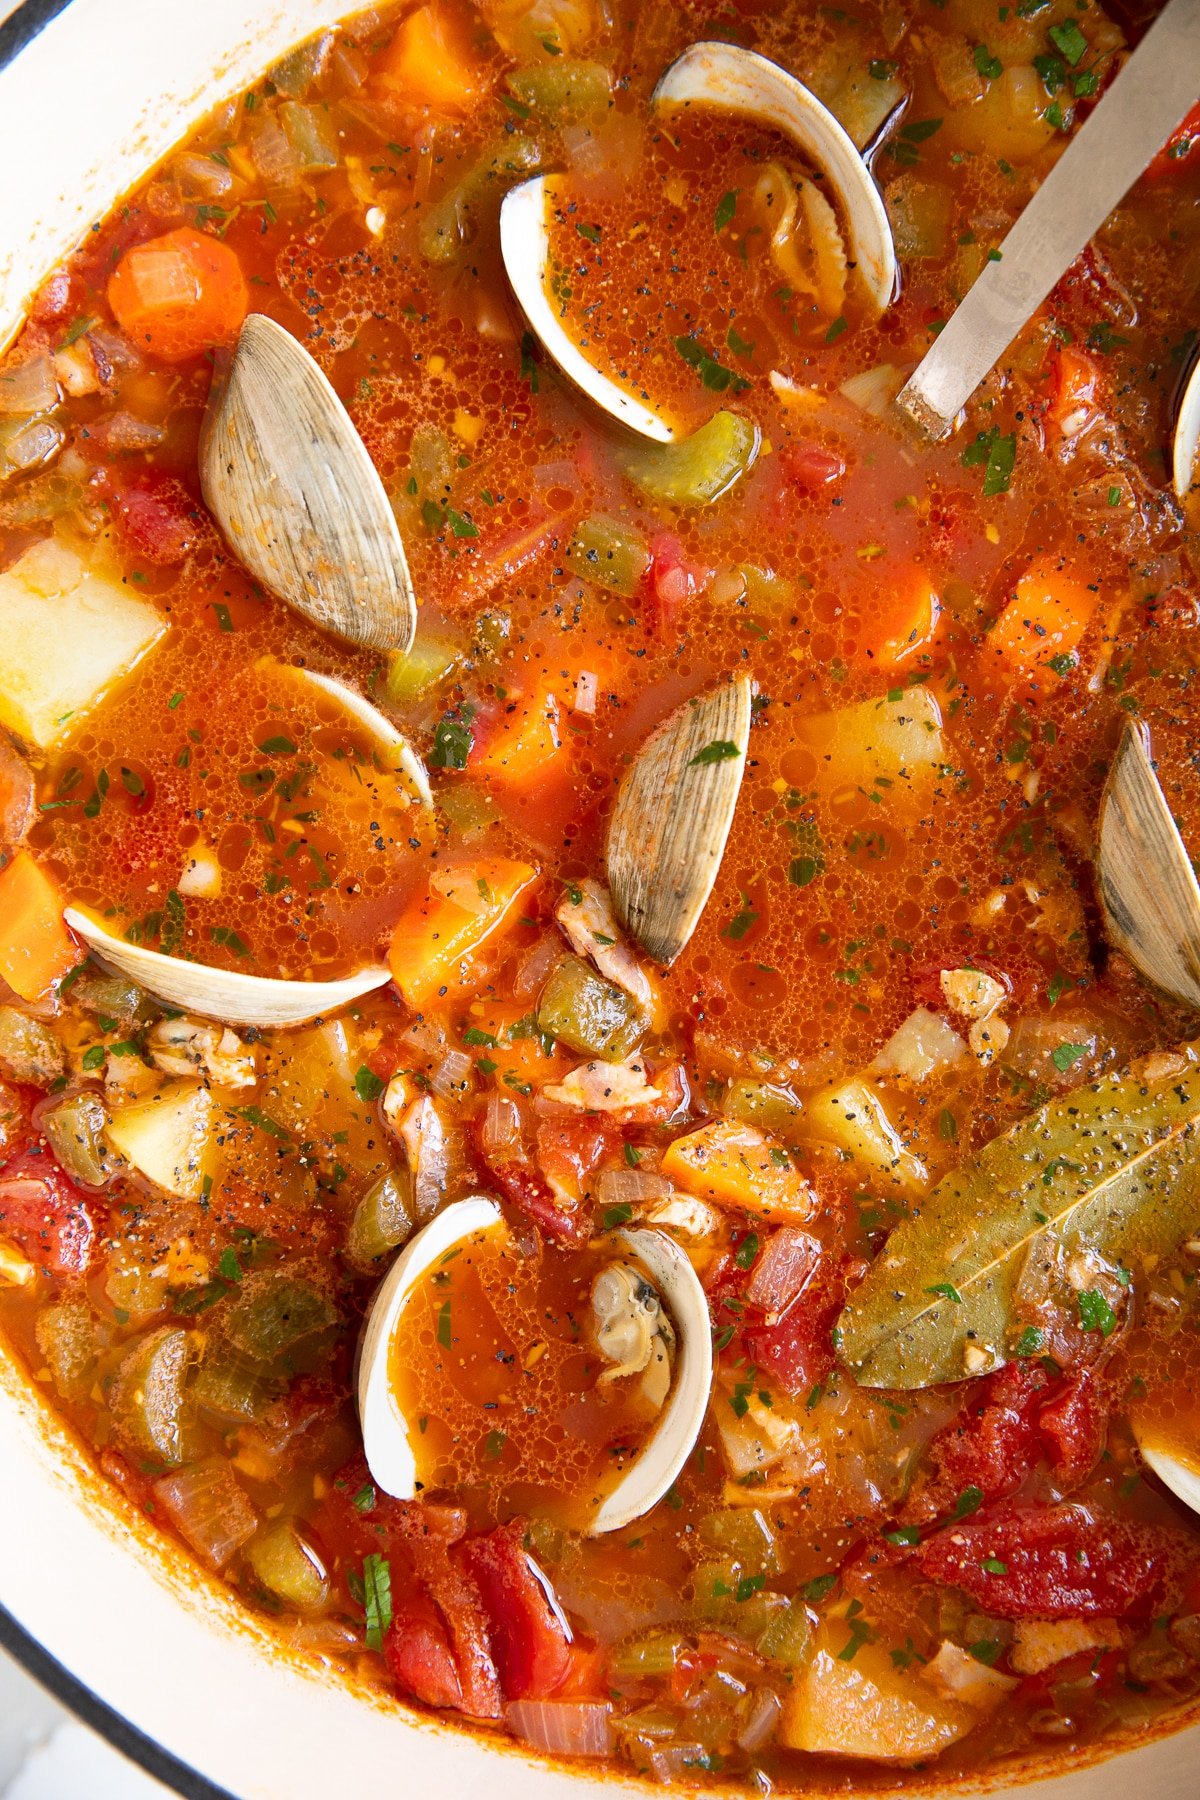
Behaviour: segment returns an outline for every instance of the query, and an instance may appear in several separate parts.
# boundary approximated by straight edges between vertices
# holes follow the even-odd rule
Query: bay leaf
[[[1170,1058],[1156,1057],[1123,1076],[1109,1076],[1055,1099],[984,1147],[977,1157],[948,1174],[894,1231],[839,1317],[839,1359],[861,1385],[911,1390],[971,1374],[964,1355],[972,1345],[986,1356],[980,1370],[1009,1360],[1019,1333],[1013,1313],[1013,1292],[1030,1249],[1052,1238],[1068,1253],[1087,1250],[1122,1263],[1137,1277],[1149,1259],[1170,1255],[1200,1224],[1200,1047],[1198,1040]]]

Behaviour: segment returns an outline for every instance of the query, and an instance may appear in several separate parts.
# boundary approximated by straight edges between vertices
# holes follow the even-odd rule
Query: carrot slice
[[[795,1169],[783,1147],[754,1127],[735,1120],[719,1119],[671,1142],[662,1158],[662,1173],[685,1191],[723,1206],[736,1208],[770,1222],[793,1222],[810,1218],[813,1208],[811,1189]]]
[[[79,955],[62,921],[62,900],[53,882],[27,852],[19,852],[0,876],[0,976],[23,1000],[35,1000],[79,961]]]
[[[471,758],[472,769],[495,781],[519,785],[531,780],[559,755],[562,746],[557,699],[552,692],[538,692],[527,702],[519,702],[511,714],[506,715],[493,734]]]
[[[394,979],[406,1003],[415,1009],[433,998],[442,988],[462,982],[461,962],[514,920],[518,900],[536,878],[536,870],[528,864],[501,858],[491,858],[435,874],[427,890],[412,897],[394,928],[388,962]]]
[[[1017,584],[1015,594],[993,625],[987,642],[1019,674],[1028,675],[1048,665],[1055,656],[1070,656],[1083,636],[1098,602],[1098,593],[1064,572],[1053,558],[1035,562]]]
[[[121,327],[138,346],[167,361],[182,361],[198,355],[216,344],[233,342],[249,307],[248,289],[237,257],[229,245],[186,226],[127,251],[108,283],[108,301]]]
[[[425,6],[409,14],[397,30],[391,44],[376,63],[375,75],[382,86],[399,94],[407,106],[426,106],[436,112],[459,115],[467,112],[485,88],[482,72],[476,67],[450,21],[433,6]]]

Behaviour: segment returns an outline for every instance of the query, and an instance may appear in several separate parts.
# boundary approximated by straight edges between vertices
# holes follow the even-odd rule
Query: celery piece
[[[105,1181],[110,1151],[103,1135],[109,1122],[105,1106],[96,1093],[85,1090],[62,1099],[46,1109],[41,1116],[41,1127],[58,1161],[72,1178],[87,1185],[98,1186]]]
[[[109,973],[89,964],[69,988],[70,1001],[99,1017],[110,1019],[125,1036],[131,1035],[134,1026],[147,1024],[155,1013],[154,1005],[142,989],[125,977]]]
[[[329,1580],[320,1558],[291,1520],[279,1519],[260,1529],[245,1548],[245,1559],[257,1579],[268,1592],[283,1603],[303,1612],[318,1611],[325,1603],[329,1594]]]
[[[288,53],[269,68],[266,77],[279,92],[295,98],[301,97],[311,85],[323,65],[330,46],[330,34],[323,33]]]
[[[136,1324],[163,1310],[167,1300],[169,1273],[167,1266],[153,1251],[137,1242],[117,1238],[108,1249],[104,1291],[115,1310]]]
[[[541,113],[576,118],[583,114],[606,109],[612,102],[611,72],[603,63],[558,57],[553,62],[512,70],[504,79],[509,92],[519,104]]]
[[[418,635],[408,653],[396,653],[391,662],[386,682],[387,699],[398,705],[410,704],[425,696],[451,673],[459,659],[459,651],[449,641]]]
[[[384,1174],[369,1188],[356,1205],[347,1233],[345,1251],[348,1260],[357,1267],[366,1270],[405,1241],[412,1231],[414,1220],[411,1176],[405,1171],[394,1170]]]
[[[810,1622],[806,1607],[799,1599],[790,1599],[774,1612],[764,1631],[757,1637],[756,1646],[760,1654],[786,1667],[796,1667],[806,1659],[811,1631]]]
[[[339,159],[336,136],[327,113],[323,109],[289,101],[280,106],[280,118],[289,143],[298,164],[305,173],[317,173],[336,167]]]
[[[951,189],[945,184],[924,180],[909,174],[901,174],[887,189],[886,202],[898,254],[909,259],[942,259],[948,251],[955,203]]]
[[[800,1121],[803,1109],[800,1099],[787,1087],[746,1078],[737,1078],[731,1084],[721,1104],[721,1110],[725,1115],[756,1126],[788,1142]]]
[[[739,563],[732,572],[740,576],[744,585],[743,597],[749,607],[768,611],[785,609],[795,603],[797,590],[794,582],[769,567],[752,563]]]
[[[723,1624],[732,1620],[738,1586],[743,1574],[740,1563],[733,1557],[705,1561],[697,1565],[692,1576],[692,1611],[698,1619],[710,1623]]]
[[[182,1420],[189,1353],[188,1335],[182,1328],[165,1326],[131,1343],[120,1363],[111,1398],[112,1419],[119,1434],[139,1452],[170,1467],[183,1461]]]
[[[286,1355],[294,1358],[314,1345],[336,1322],[337,1314],[325,1293],[305,1279],[274,1272],[268,1272],[246,1279],[238,1299],[230,1304],[223,1324],[230,1343],[252,1362],[270,1366]]]
[[[66,1298],[40,1310],[35,1322],[35,1336],[39,1351],[50,1371],[56,1391],[63,1399],[76,1400],[85,1397],[91,1387],[99,1349],[95,1316],[86,1301],[81,1298]]]
[[[500,814],[490,797],[467,781],[463,780],[443,788],[438,795],[438,805],[453,829],[465,843],[475,841],[500,819]]]
[[[610,1656],[610,1669],[615,1676],[636,1678],[669,1674],[688,1648],[688,1639],[679,1632],[665,1630],[641,1634],[616,1646]]]
[[[721,410],[684,441],[665,445],[645,444],[627,451],[623,459],[624,472],[635,485],[656,500],[679,506],[708,506],[724,495],[755,464],[762,438],[758,426],[745,417]]]
[[[497,211],[502,190],[536,171],[541,165],[541,147],[531,138],[514,134],[486,148],[479,158],[439,197],[422,210],[417,240],[422,257],[436,265],[451,263],[475,235],[481,211],[488,206]]]
[[[585,518],[577,525],[566,553],[566,561],[577,576],[630,598],[635,597],[652,560],[647,545],[642,535],[605,514],[594,514]]]
[[[45,1086],[62,1073],[64,1066],[64,1053],[58,1041],[45,1024],[24,1014],[14,1007],[0,1007],[0,1071],[18,1081]]]
[[[736,1559],[747,1573],[777,1574],[782,1567],[775,1533],[762,1512],[756,1508],[729,1508],[712,1512],[701,1519],[698,1533],[705,1544]]]
[[[217,1339],[208,1346],[191,1389],[191,1395],[195,1404],[222,1421],[249,1422],[258,1418],[279,1396],[279,1384],[269,1379],[260,1367],[255,1367]]]
[[[615,985],[596,975],[584,960],[568,954],[555,966],[543,990],[537,1009],[538,1028],[578,1052],[610,1061],[620,1061],[630,1054],[646,1027],[647,1020],[635,1001]]]

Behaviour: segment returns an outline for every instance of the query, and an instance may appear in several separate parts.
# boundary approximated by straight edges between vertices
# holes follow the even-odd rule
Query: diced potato
[[[870,1073],[881,1076],[893,1076],[916,1083],[926,1080],[930,1075],[960,1063],[968,1054],[967,1045],[943,1017],[922,1006],[916,1008],[902,1023],[879,1052],[870,1066]]]
[[[906,689],[899,698],[870,700],[800,721],[796,728],[798,739],[810,748],[819,761],[819,778],[826,787],[860,786],[869,789],[880,778],[890,784],[909,784],[933,770],[945,757],[941,710],[935,697],[923,685]]]
[[[428,107],[436,115],[459,116],[470,109],[486,85],[486,75],[474,61],[454,21],[429,4],[410,13],[400,24],[389,47],[374,60],[373,77],[383,89],[397,92],[407,107]]]
[[[785,1148],[754,1127],[734,1119],[722,1118],[676,1140],[668,1148],[662,1159],[662,1172],[674,1184],[697,1197],[741,1210],[767,1222],[795,1222],[809,1219],[815,1207],[811,1190],[795,1169]]]
[[[834,1146],[851,1160],[866,1166],[865,1180],[879,1174],[905,1190],[920,1190],[928,1184],[928,1173],[922,1161],[906,1149],[889,1119],[880,1094],[862,1078],[853,1078],[820,1091],[810,1102],[805,1122],[805,1135]]]
[[[948,1007],[957,1014],[971,1020],[982,1020],[1007,1000],[1007,991],[999,981],[982,971],[962,968],[941,971],[939,978],[942,993]]]
[[[936,1655],[921,1668],[921,1677],[943,1697],[959,1701],[985,1712],[993,1710],[1018,1684],[1018,1679],[990,1666],[947,1638],[941,1645]]]
[[[15,1245],[6,1240],[0,1240],[0,1285],[15,1287],[29,1286],[36,1278],[37,1271],[33,1263],[28,1260]]]
[[[818,1754],[907,1763],[935,1756],[970,1731],[980,1715],[964,1703],[936,1695],[914,1672],[895,1669],[887,1649],[876,1643],[861,1643],[849,1661],[841,1656],[851,1639],[851,1627],[841,1620],[824,1624],[816,1636],[811,1657],[786,1694],[778,1741],[793,1749]]]
[[[215,1104],[209,1091],[197,1083],[173,1082],[149,1099],[126,1106],[114,1115],[107,1130],[109,1141],[143,1176],[166,1191],[184,1199],[198,1201],[213,1173]]]
[[[77,727],[82,714],[126,678],[167,628],[154,606],[134,596],[118,583],[88,569],[79,556],[59,542],[47,541],[32,548],[0,577],[0,617],[5,625],[0,638],[0,723],[28,743],[47,750]]]
[[[774,1407],[764,1405],[756,1394],[742,1397],[746,1400],[746,1410],[735,1412],[728,1393],[715,1390],[709,1405],[718,1430],[728,1471],[735,1481],[743,1481],[747,1475],[757,1475],[782,1459],[793,1447],[799,1435],[797,1424]]]

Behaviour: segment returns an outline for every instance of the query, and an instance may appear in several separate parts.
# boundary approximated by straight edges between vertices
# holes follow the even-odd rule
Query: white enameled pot
[[[637,1781],[556,1770],[514,1748],[416,1717],[289,1657],[219,1589],[163,1546],[91,1468],[42,1398],[0,1347],[0,1638],[114,1740],[184,1794],[216,1800],[326,1800],[346,1793],[500,1800],[570,1800],[652,1793]],[[0,29],[0,348],[16,333],[28,299],[50,268],[210,106],[253,81],[277,56],[348,9],[333,0],[25,0]],[[959,1789],[1038,1800],[1121,1800],[1138,1791],[1161,1800],[1195,1800],[1200,1791],[1200,1724],[1057,1779]]]

